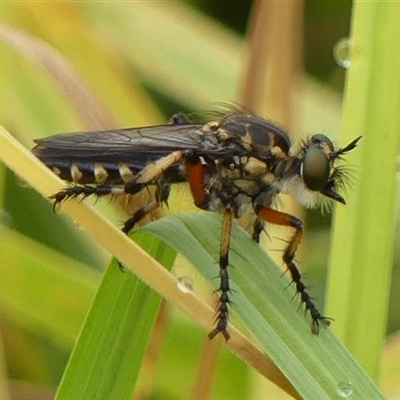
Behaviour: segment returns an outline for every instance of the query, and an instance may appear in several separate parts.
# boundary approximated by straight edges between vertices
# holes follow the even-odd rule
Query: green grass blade
[[[283,277],[281,271],[258,245],[236,224],[233,230],[230,273],[232,280],[233,316],[237,315],[262,345],[266,352],[298,391],[302,398],[309,399],[336,398],[344,386],[352,385],[353,398],[379,399],[383,397],[374,385],[328,328],[323,327],[319,336],[311,335],[309,317],[305,319],[302,311],[297,311],[297,301],[290,301],[294,294],[293,288],[287,288],[288,280]],[[210,213],[185,214],[164,218],[146,226],[140,230],[155,235],[172,246],[181,253],[217,288],[219,284],[217,262],[221,228],[221,221],[219,217]]]
[[[119,270],[117,262],[113,262],[105,275],[85,323],[66,370],[57,394],[57,400],[68,399],[128,399],[132,398],[136,382],[159,308],[162,298],[139,279],[128,271],[124,273]],[[138,241],[142,246],[168,269],[172,266],[175,256],[175,252],[163,243],[156,239],[142,236]]]
[[[347,207],[338,207],[334,227],[330,277],[328,283],[328,308],[330,313],[336,316],[335,330],[352,353],[374,379],[378,379],[382,350],[385,339],[388,300],[393,259],[395,215],[395,199],[398,183],[395,176],[398,167],[396,159],[398,155],[400,142],[400,115],[398,108],[400,101],[400,31],[398,27],[399,2],[369,2],[355,1],[351,42],[351,64],[348,75],[344,113],[343,144],[360,135],[364,136],[359,146],[351,155],[354,179],[354,186],[349,196]]]

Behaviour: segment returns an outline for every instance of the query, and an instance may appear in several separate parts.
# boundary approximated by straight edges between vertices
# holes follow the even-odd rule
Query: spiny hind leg
[[[300,272],[293,261],[294,258],[302,237],[303,229],[303,224],[301,220],[289,214],[285,213],[263,206],[255,205],[254,208],[257,216],[267,222],[282,226],[287,226],[296,230],[283,254],[283,260],[289,271],[293,282],[301,298],[301,302],[305,304],[306,311],[309,311],[312,319],[312,324],[311,328],[313,334],[319,334],[319,324],[322,323],[326,325],[330,325],[330,319],[324,316],[320,313],[306,289],[306,287],[302,281]]]
[[[101,197],[109,195],[120,195],[125,194],[125,190],[122,186],[110,185],[75,185],[73,186],[67,187],[64,189],[49,197],[54,201],[54,207],[63,202],[69,199],[81,198],[85,198],[91,196]],[[142,185],[137,186],[137,192],[141,190]]]

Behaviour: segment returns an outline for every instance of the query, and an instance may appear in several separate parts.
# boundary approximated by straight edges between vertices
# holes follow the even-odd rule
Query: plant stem
[[[334,226],[334,236],[332,245],[330,277],[328,283],[328,315],[335,317],[334,330],[371,377],[377,381],[382,350],[385,338],[390,279],[393,257],[395,216],[394,209],[396,189],[397,156],[400,142],[400,114],[398,109],[400,102],[400,34],[397,17],[400,12],[400,2],[372,2],[354,1],[351,41],[351,61],[346,84],[342,145],[346,144],[359,135],[363,136],[358,148],[351,155],[352,171],[355,178],[348,194],[348,206],[342,207],[338,206]]]

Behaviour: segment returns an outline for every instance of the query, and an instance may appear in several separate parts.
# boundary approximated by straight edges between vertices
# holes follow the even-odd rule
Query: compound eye
[[[330,164],[329,160],[327,156],[321,149],[315,148],[309,148],[304,157],[302,167],[302,178],[307,188],[313,191],[321,191],[326,185],[329,179],[330,173]]]
[[[314,134],[311,139],[311,143],[316,144],[316,143],[320,144],[320,146],[324,144],[327,145],[330,151],[334,151],[334,146],[331,140],[326,136],[322,134]]]

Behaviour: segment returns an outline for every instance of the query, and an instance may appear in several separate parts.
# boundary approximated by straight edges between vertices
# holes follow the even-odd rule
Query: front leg
[[[322,315],[316,307],[310,296],[306,291],[306,287],[302,281],[300,272],[293,261],[303,233],[303,224],[301,220],[289,214],[285,213],[260,205],[255,205],[254,208],[257,216],[263,220],[277,225],[290,227],[296,230],[283,254],[283,261],[287,267],[291,275],[291,277],[301,298],[301,302],[305,304],[306,311],[309,311],[312,319],[312,333],[317,334],[319,333],[319,322],[330,325],[330,319]]]

